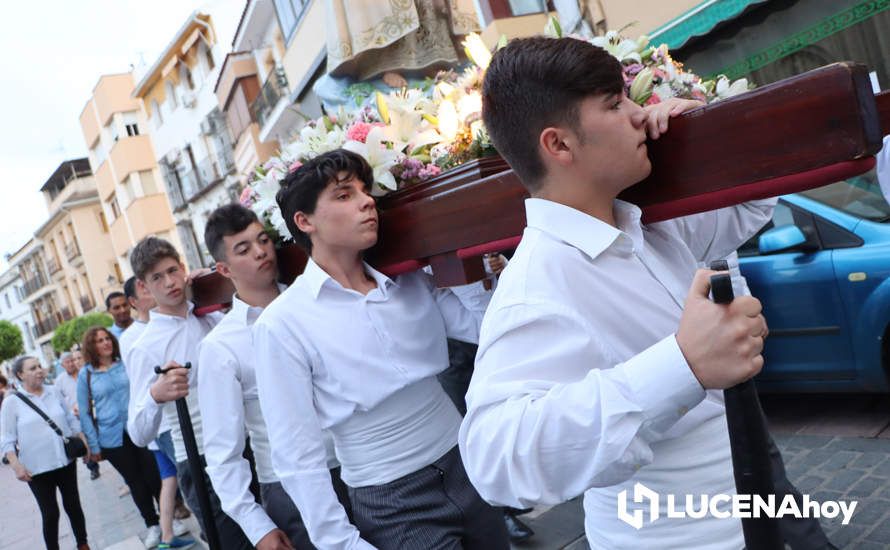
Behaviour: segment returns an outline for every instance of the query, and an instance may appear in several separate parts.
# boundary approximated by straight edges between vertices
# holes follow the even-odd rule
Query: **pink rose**
[[[660,97],[657,94],[653,93],[650,97],[645,103],[644,105],[654,105],[660,103],[661,101]]]
[[[292,173],[294,172],[301,167],[303,163],[299,161],[294,161],[288,168],[288,173]]]

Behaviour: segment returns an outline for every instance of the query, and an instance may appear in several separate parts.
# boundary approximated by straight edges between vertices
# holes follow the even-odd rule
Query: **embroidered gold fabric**
[[[350,76],[358,80],[368,80],[388,71],[417,70],[456,62],[462,57],[454,37],[479,30],[473,0],[326,0],[327,18],[329,29],[327,38],[328,72],[333,76]]]

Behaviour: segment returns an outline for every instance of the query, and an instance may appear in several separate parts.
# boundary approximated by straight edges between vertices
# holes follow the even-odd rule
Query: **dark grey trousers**
[[[315,546],[311,542],[299,512],[280,482],[260,483],[260,490],[263,508],[278,528],[285,532],[296,550],[315,550]],[[351,520],[351,506],[347,492],[347,488],[340,478],[339,468],[331,469],[331,477],[336,494]]]
[[[202,454],[201,458],[202,473],[209,493],[212,517],[218,532],[220,540],[226,550],[253,550],[253,546],[238,524],[222,511],[220,500],[214,490],[210,479],[206,472],[206,463]],[[177,481],[188,506],[195,515],[203,533],[205,528],[203,511],[200,507],[194,480],[187,460],[177,463]]]
[[[458,549],[479,550],[507,550],[510,546],[501,512],[484,502],[468,480],[457,446],[430,465],[384,485],[355,488],[349,486],[349,495],[353,509],[353,522],[359,530],[363,539],[382,550],[454,550]]]

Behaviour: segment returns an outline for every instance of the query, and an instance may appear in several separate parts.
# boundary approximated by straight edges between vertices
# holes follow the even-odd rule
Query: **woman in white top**
[[[57,489],[61,493],[63,505],[68,516],[79,550],[88,550],[85,522],[79,498],[75,465],[74,461],[66,456],[63,440],[38,413],[21,398],[22,394],[44,412],[58,427],[66,437],[80,437],[86,443],[78,422],[55,388],[43,385],[47,374],[36,358],[24,356],[14,361],[13,374],[19,382],[20,394],[9,395],[4,401],[0,414],[0,450],[9,462],[19,480],[27,482],[36,499],[42,515],[44,541],[48,550],[59,550],[58,535],[59,512],[56,494]]]

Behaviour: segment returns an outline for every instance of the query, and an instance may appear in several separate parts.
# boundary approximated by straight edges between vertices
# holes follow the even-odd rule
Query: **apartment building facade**
[[[236,200],[240,192],[240,181],[236,173],[233,141],[226,118],[220,108],[214,89],[224,57],[223,47],[218,44],[211,16],[195,12],[184,23],[155,62],[140,79],[131,96],[142,103],[146,113],[155,149],[155,158],[169,196],[177,231],[189,267],[193,268],[210,265],[212,260],[203,241],[203,231],[209,213],[219,206]]]
[[[123,272],[112,246],[110,230],[105,213],[100,202],[96,183],[87,157],[63,162],[41,188],[50,216],[35,232],[35,238],[42,242],[46,271],[50,284],[57,284],[64,304],[77,315],[104,309],[104,299],[111,291],[120,290],[123,280]]]
[[[21,283],[23,303],[30,309],[32,320],[30,335],[34,340],[34,347],[40,349],[45,358],[53,357],[50,341],[57,326],[63,322],[90,312],[104,310],[104,298],[111,292],[122,288],[123,272],[113,249],[109,226],[99,198],[96,180],[93,175],[87,157],[62,162],[41,187],[48,211],[48,217],[38,228],[25,245],[9,256],[10,265],[18,274]]]
[[[0,319],[8,321],[18,327],[22,334],[24,354],[37,357],[44,365],[46,360],[36,343],[36,329],[31,309],[25,300],[25,293],[24,284],[19,272],[14,266],[0,274]],[[4,365],[9,368],[11,360]],[[8,372],[8,368],[3,370]]]
[[[101,209],[109,228],[110,244],[122,277],[127,278],[132,275],[128,254],[138,242],[149,235],[159,236],[172,242],[179,251],[183,252],[162,177],[156,161],[155,152],[142,102],[132,97],[134,78],[132,73],[101,75],[80,115],[80,124],[88,151],[89,163],[95,175],[95,184]]]

